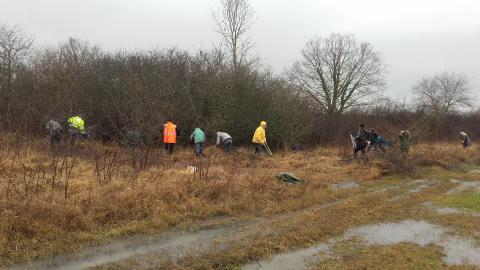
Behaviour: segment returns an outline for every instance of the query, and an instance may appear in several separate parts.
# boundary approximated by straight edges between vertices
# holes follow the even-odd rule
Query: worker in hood
[[[266,139],[266,134],[267,122],[265,121],[261,121],[260,126],[256,129],[252,139],[253,145],[254,143],[255,150],[254,154],[257,155],[261,155],[263,150],[262,149],[262,148],[265,144],[267,140]]]
[[[400,149],[405,159],[407,158],[411,148],[412,141],[410,132],[407,130],[402,130],[398,135],[400,147]]]
[[[203,155],[203,145],[205,141],[205,133],[198,127],[196,127],[190,137],[190,140],[192,140],[194,144],[194,153],[196,157]]]

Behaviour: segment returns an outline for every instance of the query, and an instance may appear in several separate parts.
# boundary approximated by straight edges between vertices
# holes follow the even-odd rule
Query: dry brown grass
[[[300,153],[289,153],[253,160],[250,149],[241,149],[230,157],[211,147],[206,150],[207,159],[194,160],[190,149],[180,149],[172,158],[165,156],[160,149],[150,150],[148,162],[142,162],[145,152],[133,153],[117,147],[88,144],[73,154],[59,154],[57,161],[43,140],[28,140],[17,136],[15,145],[13,135],[3,136],[0,163],[0,191],[3,195],[0,201],[1,216],[0,225],[0,240],[1,264],[6,265],[39,257],[77,250],[84,246],[109,240],[126,234],[160,232],[176,225],[188,226],[198,221],[220,216],[273,216],[350,196],[349,191],[332,192],[327,188],[331,183],[352,180],[359,182],[379,179],[384,169],[381,162],[364,163],[355,161],[347,164],[340,162],[336,149],[321,149]],[[373,198],[362,197],[346,202],[320,216],[311,216],[326,226],[315,229],[318,233],[303,233],[316,241],[325,237],[324,232],[335,235],[344,229],[367,219],[382,220],[383,216],[368,208],[375,207]],[[452,166],[461,162],[478,162],[477,149],[461,149],[457,146],[442,145],[436,146],[422,145],[413,150],[410,162],[416,166],[443,165]],[[274,175],[281,171],[288,171],[305,180],[305,184],[292,186],[275,180]],[[291,238],[284,238],[285,247],[302,244],[293,241],[303,232],[291,231]],[[330,222],[332,215],[345,215],[351,217],[351,221],[338,223]],[[260,242],[255,250],[239,261],[259,256]],[[184,169],[191,164],[202,168],[202,172],[193,173]],[[302,220],[311,224],[314,220]]]
[[[432,144],[428,144],[413,146],[409,156],[406,160],[399,149],[392,149],[384,154],[380,159],[374,156],[373,158],[373,162],[377,161],[378,167],[382,169],[382,175],[403,174],[415,175],[416,170],[426,167],[434,167],[434,166],[447,169],[455,168],[459,163],[480,163],[480,157],[478,153],[478,148],[471,147],[466,149],[463,149],[458,145],[443,143],[436,143]]]

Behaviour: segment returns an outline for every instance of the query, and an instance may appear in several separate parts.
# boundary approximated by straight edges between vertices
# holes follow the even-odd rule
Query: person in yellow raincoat
[[[252,139],[252,141],[255,147],[255,151],[254,154],[257,155],[261,155],[263,150],[262,149],[266,142],[266,134],[267,122],[265,121],[261,121],[260,126],[256,129]]]

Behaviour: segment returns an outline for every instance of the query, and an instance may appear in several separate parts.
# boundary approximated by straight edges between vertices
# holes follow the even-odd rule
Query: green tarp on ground
[[[281,181],[288,183],[294,184],[298,184],[304,182],[301,179],[289,173],[285,172],[281,172],[277,174],[276,173],[276,178]]]

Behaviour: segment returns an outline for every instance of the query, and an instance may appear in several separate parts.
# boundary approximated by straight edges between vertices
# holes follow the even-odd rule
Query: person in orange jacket
[[[174,150],[174,147],[177,141],[177,137],[181,135],[180,134],[178,127],[170,120],[165,124],[164,123],[163,135],[163,139],[165,150],[167,154],[172,155]]]

